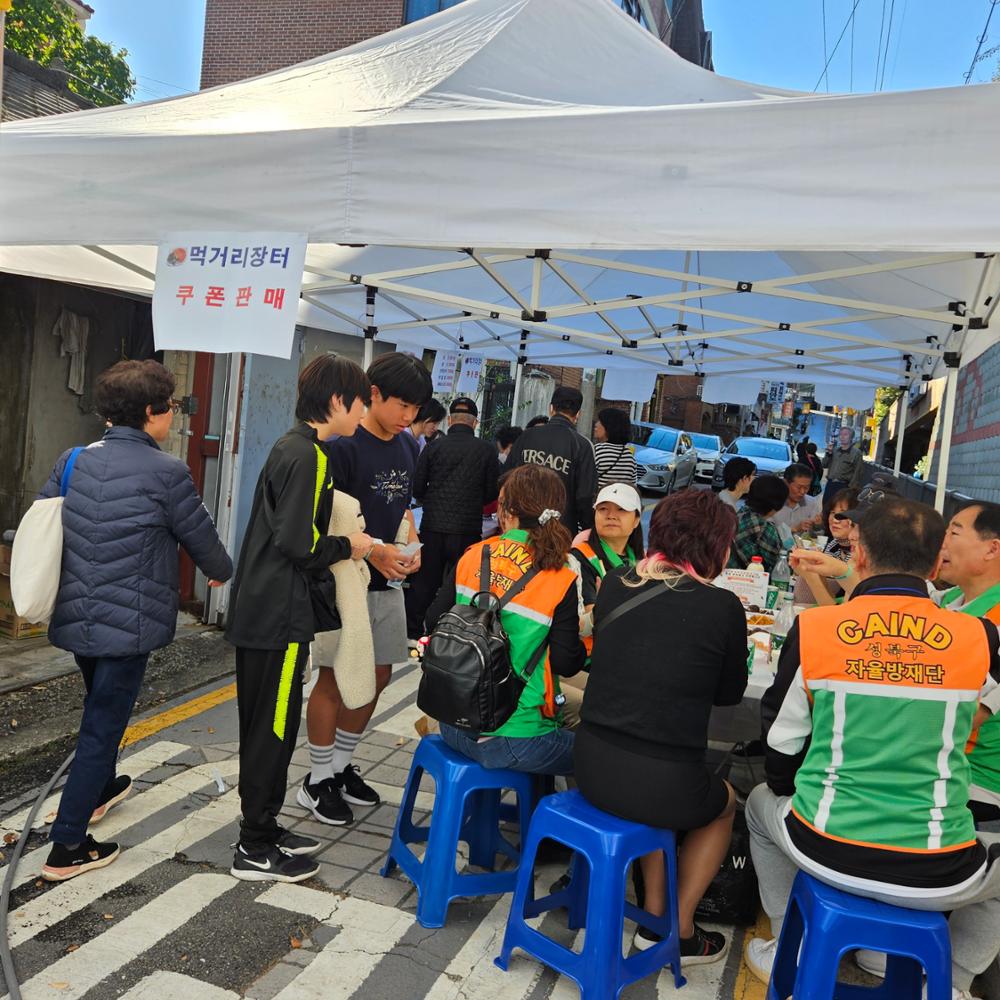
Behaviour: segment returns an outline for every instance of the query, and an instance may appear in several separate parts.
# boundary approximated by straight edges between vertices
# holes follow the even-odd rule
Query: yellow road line
[[[738,970],[733,992],[733,1000],[766,1000],[767,987],[756,978],[749,969],[743,959]],[[746,935],[746,941],[753,937],[762,937],[766,939],[771,937],[770,923],[766,915],[761,910],[756,924],[752,931]]]
[[[158,714],[129,726],[124,735],[121,746],[126,747],[216,706],[229,701],[236,697],[236,686],[234,682]]]

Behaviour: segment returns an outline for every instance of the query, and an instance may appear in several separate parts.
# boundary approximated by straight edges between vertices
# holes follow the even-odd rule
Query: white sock
[[[310,741],[308,745],[311,767],[309,782],[314,785],[325,779],[334,777],[333,759],[334,755],[334,745],[324,746],[313,745]]]
[[[332,758],[332,767],[335,774],[341,773],[345,768],[351,764],[355,748],[362,737],[363,733],[353,733],[337,728]]]

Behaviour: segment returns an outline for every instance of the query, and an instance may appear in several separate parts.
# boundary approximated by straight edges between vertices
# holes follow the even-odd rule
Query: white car
[[[697,482],[711,483],[714,476],[716,464],[724,447],[720,438],[716,435],[688,431],[687,433],[697,453],[697,461],[694,478]]]
[[[694,481],[698,455],[687,433],[675,428],[643,422],[636,422],[632,424],[633,436],[632,445],[637,465],[637,485],[642,489],[667,494],[691,485]]]

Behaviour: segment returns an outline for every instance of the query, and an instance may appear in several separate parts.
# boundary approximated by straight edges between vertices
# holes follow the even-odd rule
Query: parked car
[[[713,489],[720,490],[724,487],[723,468],[730,459],[737,455],[748,458],[756,464],[759,473],[770,473],[781,474],[794,461],[790,447],[787,442],[769,438],[751,437],[739,437],[724,449],[716,463],[712,483]]]
[[[686,487],[693,483],[698,459],[698,455],[688,434],[678,429],[649,423],[633,423],[633,439],[632,443],[637,465],[637,484],[642,489],[668,494],[674,490]]]
[[[723,447],[721,440],[717,435],[697,432],[686,432],[691,439],[698,456],[696,465],[695,478],[698,482],[709,483],[713,481],[716,463],[722,453]]]

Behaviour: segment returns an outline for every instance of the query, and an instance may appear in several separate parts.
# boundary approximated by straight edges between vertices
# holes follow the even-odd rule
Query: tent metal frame
[[[836,381],[873,387],[896,384],[907,390],[914,380],[926,379],[944,362],[947,379],[941,414],[942,427],[937,504],[943,505],[961,350],[968,329],[986,329],[1000,302],[1000,274],[997,255],[970,252],[925,254],[762,280],[749,280],[702,273],[687,252],[683,271],[564,250],[535,249],[455,248],[458,259],[359,274],[307,263],[302,299],[365,337],[365,362],[371,361],[376,336],[430,329],[460,351],[500,347],[515,360],[515,405],[520,394],[524,365],[529,362],[556,364],[587,361],[599,368],[601,356],[620,358],[664,372],[766,379],[775,377],[810,382]],[[830,281],[967,261],[980,258],[984,264],[973,303],[942,302],[938,308],[923,308],[804,289]],[[597,300],[566,266],[584,267],[682,283],[681,290]],[[752,309],[732,311],[711,308],[705,300],[734,294],[812,304],[842,311],[842,315],[781,323],[755,315]],[[420,282],[476,268],[499,293],[496,301],[443,291]],[[850,332],[850,325],[877,323],[885,319],[941,324],[941,335],[886,339]],[[360,289],[367,290],[364,322],[329,301]],[[152,282],[155,276],[127,258],[97,245],[85,249]],[[504,264],[531,260],[530,280],[525,288],[504,274]],[[375,316],[379,299],[410,318],[379,325]],[[572,301],[545,302],[545,274],[555,276],[557,288],[572,295]],[[721,330],[697,329],[685,321],[691,316],[734,324]],[[783,332],[824,342],[792,347],[773,338]],[[565,322],[584,317],[596,317],[604,330],[579,329]],[[644,325],[630,328],[615,313],[637,310]],[[580,352],[546,351],[548,343],[581,347]],[[672,322],[661,322],[654,310],[677,314]],[[475,327],[476,334],[466,339],[464,325]],[[896,462],[901,460],[902,427]]]

